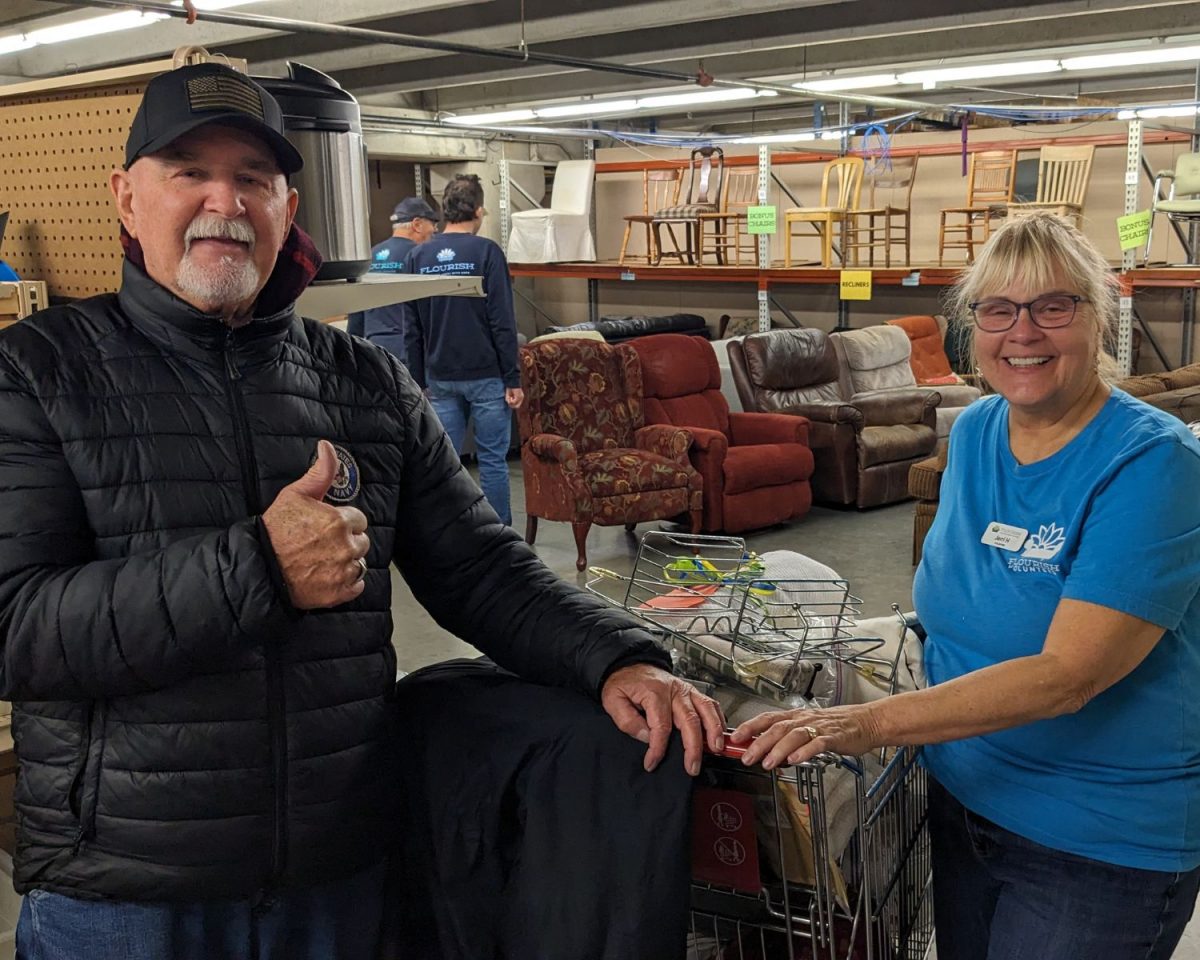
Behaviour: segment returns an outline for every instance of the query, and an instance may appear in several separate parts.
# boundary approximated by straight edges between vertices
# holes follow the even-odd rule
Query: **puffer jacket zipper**
[[[286,866],[287,753],[286,706],[279,646],[269,642],[264,645],[268,708],[268,721],[273,779],[273,833],[271,871],[264,894],[268,896],[278,885]],[[230,329],[226,334],[224,350],[226,382],[231,404],[234,436],[240,467],[246,506],[251,515],[261,514],[263,508],[259,491],[256,463],[241,386],[241,374],[237,362],[237,348],[234,331]]]

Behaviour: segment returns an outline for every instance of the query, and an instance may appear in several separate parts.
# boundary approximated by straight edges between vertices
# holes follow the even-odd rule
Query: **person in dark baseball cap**
[[[205,124],[217,123],[241,128],[260,136],[271,149],[282,172],[289,176],[303,168],[303,158],[285,136],[281,109],[273,96],[248,76],[220,63],[202,63],[181,68],[158,75],[149,81],[133,120],[126,144],[126,169],[141,157],[161,150],[183,135]]]
[[[309,239],[292,224],[300,198],[286,177],[302,168],[302,157],[283,135],[283,117],[277,100],[250,78],[222,64],[203,63],[169,71],[150,79],[129,130],[124,164],[109,175],[128,261],[124,285],[130,284],[129,269],[141,269],[146,277],[205,315],[218,316],[232,328],[291,304],[318,268],[321,258]]]
[[[422,219],[427,221],[435,227],[440,217],[435,210],[423,199],[416,197],[408,197],[398,203],[390,217],[391,222],[399,224],[409,223],[416,219]]]
[[[416,246],[430,240],[437,228],[439,215],[423,198],[407,197],[398,203],[390,217],[394,227],[391,236],[375,245],[372,250],[370,272],[392,274],[404,272],[405,256]],[[402,306],[398,304],[352,313],[348,316],[346,332],[374,341],[403,360],[404,350],[402,330],[400,326],[404,313]]]

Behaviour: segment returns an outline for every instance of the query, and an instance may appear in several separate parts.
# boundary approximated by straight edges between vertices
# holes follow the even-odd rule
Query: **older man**
[[[297,319],[293,305],[320,260],[292,223],[299,199],[287,180],[303,161],[283,136],[279,107],[256,83],[226,67],[209,64],[166,72],[149,83],[128,137],[125,166],[110,177],[127,253],[121,291],[41,312],[0,334],[0,624],[4,639],[2,695],[15,701],[13,730],[19,750],[17,888],[26,895],[17,943],[23,959],[372,958],[378,937],[382,874],[398,776],[389,564],[394,563],[435,619],[521,676],[598,698],[623,731],[648,742],[647,769],[663,757],[673,721],[683,730],[688,768],[697,770],[704,737],[717,746],[721,720],[714,704],[660,668],[666,662],[646,634],[551,574],[492,511],[461,466],[421,393],[390,354],[319,323]]]
[[[429,240],[435,233],[439,217],[430,205],[419,197],[406,197],[397,204],[390,218],[393,225],[391,236],[372,247],[370,272],[390,275],[405,272],[405,256],[416,246]],[[404,360],[403,322],[403,306],[398,304],[349,314],[346,331],[352,335],[368,338]]]

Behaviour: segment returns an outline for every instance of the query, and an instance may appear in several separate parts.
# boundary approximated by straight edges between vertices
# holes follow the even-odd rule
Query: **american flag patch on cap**
[[[197,76],[186,81],[191,112],[218,111],[234,111],[251,115],[260,121],[264,120],[264,111],[260,95],[253,85],[235,74]]]

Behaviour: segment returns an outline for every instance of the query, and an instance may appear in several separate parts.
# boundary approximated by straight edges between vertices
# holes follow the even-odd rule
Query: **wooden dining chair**
[[[699,214],[700,228],[699,263],[703,265],[705,254],[712,254],[717,264],[742,266],[743,253],[751,265],[757,262],[755,237],[747,232],[748,208],[757,204],[758,166],[739,166],[726,169],[721,201],[717,212]]]
[[[788,208],[785,212],[785,267],[792,267],[792,240],[798,235],[793,233],[793,225],[811,223],[816,227],[822,242],[822,266],[829,268],[832,262],[833,231],[836,224],[840,229],[842,242],[846,239],[847,227],[859,205],[865,164],[861,157],[846,156],[829,161],[823,170],[820,203],[818,207]],[[843,248],[840,259],[845,263],[845,252]],[[831,181],[834,185],[835,193],[831,198]]]
[[[724,152],[720,147],[706,146],[692,150],[688,170],[688,186],[684,201],[656,211],[651,218],[657,265],[665,255],[677,258],[681,264],[696,264],[700,242],[700,215],[718,212],[723,192],[724,172]],[[663,249],[660,230],[663,226],[667,227],[673,246],[671,252]],[[673,224],[684,228],[685,246],[680,248],[672,228]]]
[[[910,231],[912,187],[915,180],[918,156],[896,157],[877,164],[865,175],[866,206],[857,210],[852,220],[846,242],[847,259],[854,264],[860,263],[862,251],[867,251],[869,266],[875,266],[875,250],[882,247],[885,267],[892,266],[892,245],[904,246],[904,265],[910,263]]]
[[[656,262],[658,258],[654,243],[654,233],[651,226],[654,213],[659,210],[677,204],[682,180],[682,167],[672,167],[668,169],[643,169],[643,202],[641,214],[625,215],[625,226],[618,264],[625,265],[629,241],[634,224],[640,224],[644,228],[646,247],[645,259],[648,265]]]
[[[1034,201],[1008,204],[1009,215],[1022,216],[1041,211],[1049,211],[1072,221],[1077,228],[1082,228],[1083,207],[1089,183],[1095,145],[1065,146],[1046,145],[1041,148],[1039,156],[1037,195]]]
[[[973,262],[975,247],[984,244],[990,235],[993,219],[1001,218],[1012,200],[1016,168],[1016,151],[981,151],[970,154],[966,205],[957,207],[943,208],[940,213],[938,249],[938,264],[943,265],[946,250],[965,249],[967,263]]]

